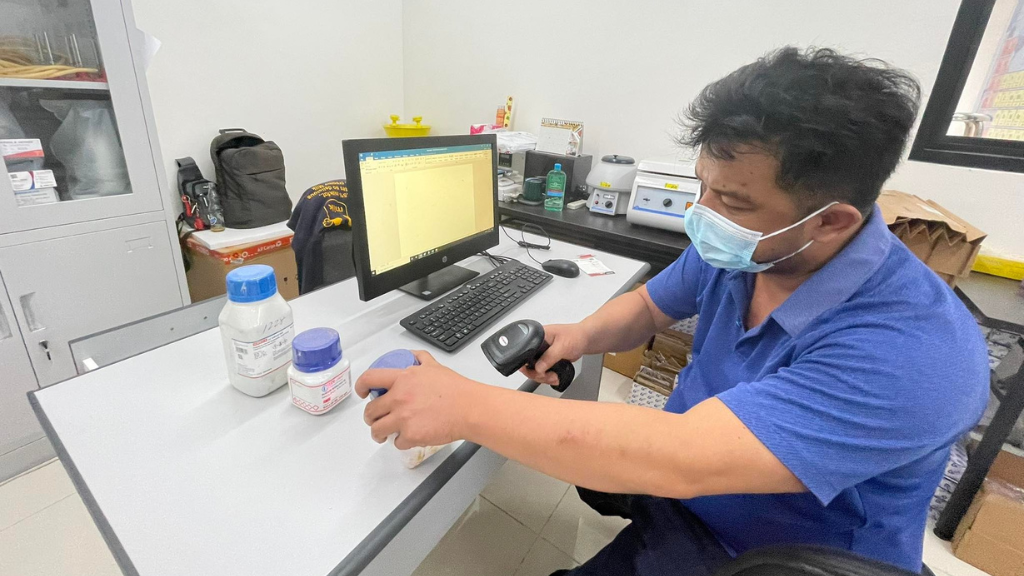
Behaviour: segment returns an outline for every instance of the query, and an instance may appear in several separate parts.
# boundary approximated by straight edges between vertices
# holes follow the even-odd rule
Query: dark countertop
[[[631,224],[626,219],[625,215],[611,216],[593,214],[585,208],[558,212],[545,210],[542,205],[534,206],[518,203],[499,202],[499,214],[505,218],[541,225],[552,237],[585,245],[650,263],[652,267],[652,273],[656,273],[673,262],[691,242],[685,234],[665,230]]]
[[[980,273],[972,272],[969,276],[958,280],[956,286],[958,291],[962,292],[977,308],[982,314],[991,319],[1001,322],[1018,326],[1024,326],[1024,296],[1021,292],[1021,282]]]

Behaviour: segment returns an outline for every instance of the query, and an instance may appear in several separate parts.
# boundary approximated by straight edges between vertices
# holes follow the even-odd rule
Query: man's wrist
[[[581,351],[582,355],[602,353],[604,352],[595,348],[592,335],[598,334],[598,330],[596,326],[592,326],[592,316],[589,316],[577,324],[578,332],[578,336],[581,341]]]
[[[456,421],[456,434],[462,439],[473,442],[479,443],[476,439],[479,435],[482,422],[480,415],[487,413],[488,409],[485,407],[489,400],[489,396],[498,389],[489,385],[465,378],[465,385],[458,395],[456,401],[455,417]]]

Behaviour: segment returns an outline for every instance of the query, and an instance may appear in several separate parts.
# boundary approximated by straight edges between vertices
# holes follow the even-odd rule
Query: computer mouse
[[[573,261],[562,259],[552,259],[542,263],[542,268],[549,273],[568,278],[574,278],[578,276],[580,271],[578,266]]]

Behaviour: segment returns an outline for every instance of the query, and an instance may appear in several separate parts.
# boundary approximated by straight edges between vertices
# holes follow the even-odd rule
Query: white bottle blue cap
[[[342,351],[338,332],[329,328],[314,328],[303,332],[294,337],[292,344],[293,352],[293,358],[292,363],[295,369],[301,372],[308,373],[318,372],[329,369],[338,363],[342,357]]]
[[[273,268],[266,265],[250,265],[240,267],[229,272],[226,277],[227,297],[231,302],[247,303],[260,301],[269,298],[277,293],[276,276]]]

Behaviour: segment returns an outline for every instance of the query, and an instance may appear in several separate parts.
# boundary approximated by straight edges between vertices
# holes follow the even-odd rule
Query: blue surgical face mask
[[[812,244],[813,240],[791,254],[773,261],[764,263],[756,263],[752,259],[759,242],[764,239],[781,234],[802,224],[838,202],[832,202],[792,225],[767,235],[744,228],[705,206],[696,203],[686,210],[684,217],[685,229],[695,248],[704,261],[717,268],[755,273],[769,269],[777,263],[792,257],[804,250]]]

